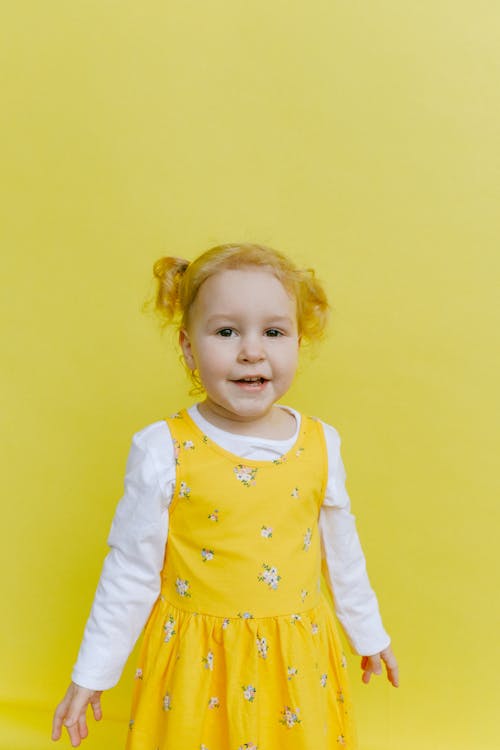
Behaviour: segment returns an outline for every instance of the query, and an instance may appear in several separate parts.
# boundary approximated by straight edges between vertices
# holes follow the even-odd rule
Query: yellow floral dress
[[[176,457],[176,485],[170,509],[169,531],[160,594],[146,626],[135,683],[127,750],[329,750],[339,747],[356,748],[345,664],[331,607],[321,591],[321,549],[317,522],[327,480],[327,458],[322,425],[312,418],[302,417],[298,440],[288,453],[273,461],[246,461],[220,447],[203,434],[184,410],[167,421],[174,442]]]

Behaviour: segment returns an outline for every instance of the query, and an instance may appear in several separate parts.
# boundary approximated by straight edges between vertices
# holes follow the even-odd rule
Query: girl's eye
[[[233,333],[233,329],[229,328],[224,328],[217,331],[217,335],[219,336],[226,337],[230,337]]]
[[[282,332],[277,329],[271,328],[273,329],[267,329],[266,332],[266,336],[271,337],[278,337],[283,335]]]

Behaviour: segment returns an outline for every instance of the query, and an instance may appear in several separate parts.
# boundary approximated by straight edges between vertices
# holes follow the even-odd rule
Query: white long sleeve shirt
[[[110,551],[106,557],[72,677],[78,685],[95,690],[109,689],[118,682],[126,661],[160,593],[160,579],[168,536],[169,508],[175,486],[175,462],[172,438],[166,422],[159,420],[134,435],[126,469],[124,494],[116,510],[108,540]],[[328,459],[328,481],[319,519],[324,572],[333,594],[336,613],[353,650],[362,655],[376,654],[389,645],[390,639],[383,627],[376,598],[367,575],[365,562],[345,486],[345,472],[340,452],[340,437],[334,428],[323,423]],[[193,406],[187,411],[200,429],[219,445],[242,458],[257,460],[272,460],[286,453],[294,445],[300,426],[300,413],[286,407],[296,418],[296,434],[287,440],[274,440],[228,433],[212,425],[203,418],[197,407]]]

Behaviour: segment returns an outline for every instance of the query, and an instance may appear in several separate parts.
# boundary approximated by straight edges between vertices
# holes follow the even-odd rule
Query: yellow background
[[[342,2],[335,0],[221,0],[20,2],[4,3],[0,21],[2,185],[0,189],[2,368],[2,473],[0,665],[0,750],[48,749],[51,711],[65,690],[100,569],[132,433],[187,402],[187,384],[168,334],[164,339],[140,307],[150,288],[150,265],[162,253],[192,257],[215,243],[243,239],[265,242],[318,269],[335,305],[331,334],[316,359],[304,358],[301,375],[287,401],[336,425],[342,436],[348,483],[373,582],[401,665],[401,688],[396,691],[380,678],[367,687],[360,684],[358,659],[350,658],[362,750],[491,750],[498,747],[498,441],[498,273],[500,10],[497,2],[452,0]],[[104,697],[106,722],[91,728],[88,749],[121,749],[128,711],[133,658],[119,686]]]

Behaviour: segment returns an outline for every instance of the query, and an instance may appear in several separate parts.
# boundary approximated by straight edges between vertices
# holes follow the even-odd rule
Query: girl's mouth
[[[233,382],[236,382],[246,384],[262,384],[268,381],[264,378],[259,376],[256,377],[242,378],[235,381]]]
[[[257,391],[263,389],[266,384],[267,384],[268,380],[260,375],[255,377],[250,377],[238,379],[233,380],[232,382],[242,389],[250,391]]]

